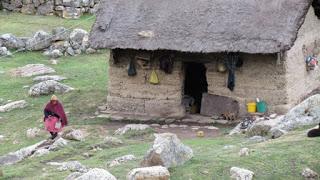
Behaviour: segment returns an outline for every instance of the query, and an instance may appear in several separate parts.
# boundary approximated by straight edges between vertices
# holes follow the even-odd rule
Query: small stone
[[[275,119],[277,116],[276,112],[275,114],[271,114],[269,117],[272,119]]]
[[[110,116],[111,120],[118,121],[120,121],[124,119],[122,116],[114,115],[112,115]]]
[[[75,180],[82,175],[84,174],[79,172],[78,172],[74,172],[70,174],[64,179],[67,180]]]
[[[43,76],[38,76],[34,78],[33,77],[33,81],[38,82],[50,80],[58,81],[56,82],[62,81],[68,78],[56,75],[45,75]]]
[[[179,125],[179,128],[188,128],[190,126],[186,125]]]
[[[108,166],[111,167],[117,166],[127,162],[129,161],[136,160],[136,157],[135,156],[130,154],[131,155],[127,155],[119,157],[110,162],[108,162]]]
[[[158,124],[152,124],[149,126],[154,127],[160,127],[162,125]]]
[[[31,128],[27,130],[27,134],[26,132],[28,138],[36,138],[34,137],[39,136],[40,132],[40,129],[35,127],[36,128]]]
[[[287,133],[286,131],[276,128],[272,128],[274,129],[271,129],[269,133],[270,133],[272,139],[274,139],[278,138]]]
[[[109,145],[119,145],[123,144],[123,141],[115,137],[107,136],[106,138],[105,136],[104,143],[105,143]]]
[[[88,50],[87,48],[85,52],[87,53],[85,54],[93,54],[97,52],[96,50],[92,48],[88,48]]]
[[[206,126],[205,128],[209,129],[210,130],[219,130],[219,128],[212,126]]]
[[[51,152],[47,149],[43,149],[45,148],[36,150],[32,156],[33,157],[41,157],[41,156],[49,154]]]
[[[127,180],[144,180],[142,179],[149,180],[169,180],[170,178],[170,174],[167,168],[160,166],[153,166],[151,167],[137,168],[130,171],[127,176]]]
[[[23,89],[27,89],[31,87],[29,85],[25,85],[24,87],[23,85]]]
[[[127,133],[129,131],[144,131],[152,128],[148,125],[144,124],[128,124],[126,125],[122,128],[120,128],[117,130],[116,130],[114,134],[117,135],[123,135]]]
[[[70,161],[66,162],[61,162],[63,163],[55,162],[49,162],[46,164],[54,166],[59,166],[58,169],[60,171],[64,171],[69,170],[73,172],[80,172],[82,173],[87,172],[87,168],[79,162],[77,161]]]
[[[84,141],[84,133],[80,130],[70,129],[72,130],[67,131],[63,133],[62,137],[69,140]]]
[[[76,180],[117,180],[112,174],[107,171],[103,169],[96,168],[92,168],[94,169],[91,169],[87,172],[76,178]]]
[[[249,156],[250,151],[249,150],[248,148],[243,148],[239,151],[239,155],[240,157],[245,156]]]
[[[4,140],[5,138],[5,136],[4,135],[0,135],[0,142]]]
[[[75,54],[75,53],[72,47],[68,47],[66,51],[67,54],[71,56],[74,56]]]
[[[7,112],[11,111],[15,109],[20,109],[24,108],[29,104],[24,100],[19,100],[21,101],[17,101],[11,102],[7,104],[0,106],[0,112]]]
[[[307,180],[317,180],[319,178],[319,174],[309,168],[305,168],[305,170],[304,168],[301,175]]]
[[[169,127],[172,128],[177,128],[179,126],[175,124],[170,124]]]
[[[231,149],[236,147],[233,145],[226,145],[222,148],[225,149]]]
[[[230,170],[231,177],[232,179],[241,180],[252,180],[252,179],[254,175],[254,173],[253,172],[246,169],[244,169],[236,167],[232,167]]]
[[[165,122],[166,124],[170,124],[175,122],[175,119],[166,119]]]
[[[170,126],[166,125],[161,126],[162,129],[166,129]]]
[[[61,138],[59,138],[56,140],[55,141],[49,148],[49,150],[57,150],[64,147],[68,145],[68,141],[60,137]]]

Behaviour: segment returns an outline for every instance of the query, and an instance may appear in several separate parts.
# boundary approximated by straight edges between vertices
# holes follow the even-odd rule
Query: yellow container
[[[247,111],[250,113],[255,113],[257,109],[257,106],[255,102],[250,102],[252,103],[247,103]]]

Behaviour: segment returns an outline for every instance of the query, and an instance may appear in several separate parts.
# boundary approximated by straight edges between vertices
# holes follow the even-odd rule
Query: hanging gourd
[[[152,70],[149,80],[150,85],[151,84],[156,84],[154,85],[159,84],[159,81],[158,76],[155,70]]]
[[[131,60],[130,61],[128,69],[128,76],[135,76],[137,74],[134,62],[135,61]]]

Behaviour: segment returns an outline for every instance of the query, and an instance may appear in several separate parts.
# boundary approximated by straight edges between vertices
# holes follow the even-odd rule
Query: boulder
[[[0,57],[8,56],[12,56],[12,53],[5,47],[0,47]]]
[[[69,41],[73,49],[80,49],[83,43],[87,38],[88,40],[88,32],[82,29],[74,29],[70,34]]]
[[[31,157],[40,157],[48,154],[51,152],[47,149],[43,148],[36,150]]]
[[[61,50],[57,49],[52,49],[54,50],[51,50],[44,52],[44,55],[50,57],[51,59],[55,59],[60,57],[63,56],[63,52],[62,54]]]
[[[72,140],[80,141],[84,141],[84,135],[82,131],[80,130],[76,130],[72,129],[72,130],[67,131],[62,135],[65,139]]]
[[[316,94],[316,95],[311,96],[290,110],[285,116],[281,118],[280,122],[275,126],[273,127],[287,131],[293,130],[293,129],[304,126],[309,125],[317,125],[320,121],[320,94]]]
[[[38,6],[37,11],[37,13],[35,14],[42,15],[49,15],[53,14],[54,6],[53,1],[48,1]]]
[[[62,138],[59,138],[55,140],[53,144],[49,146],[49,150],[51,151],[55,151],[60,149],[68,145],[68,141]]]
[[[11,34],[4,34],[0,36],[0,44],[5,47],[11,49],[20,49],[25,47],[25,45],[24,41],[20,38],[18,38]]]
[[[93,54],[97,52],[98,51],[92,48],[89,48],[85,50],[86,54]]]
[[[123,144],[123,141],[115,137],[107,136],[106,138],[105,136],[104,143],[105,143],[109,145],[117,146]]]
[[[63,11],[62,12],[62,17],[66,19],[76,19],[80,18],[81,14],[81,10],[79,8],[69,7],[65,7]]]
[[[84,174],[79,172],[78,172],[74,172],[70,174],[64,179],[67,180],[74,180]]]
[[[144,131],[149,129],[153,129],[148,125],[144,124],[128,124],[123,127],[118,129],[113,133],[116,135],[123,135],[130,131]]]
[[[160,166],[153,166],[151,167],[137,168],[130,171],[127,176],[127,180],[165,180],[169,180],[170,178],[170,174],[167,168]]]
[[[131,155],[127,155],[119,157],[110,162],[107,163],[109,167],[112,167],[120,165],[129,161],[136,160],[136,157],[135,156],[130,154]]]
[[[24,14],[32,15],[35,14],[36,10],[34,4],[30,3],[32,4],[24,4],[21,9],[21,13]]]
[[[155,134],[156,139],[155,137],[154,143],[152,147],[147,153],[144,157],[144,159],[141,163],[142,166],[155,166],[160,165],[168,168],[170,167],[174,167],[182,165],[193,157],[193,152],[191,148],[181,143],[177,136],[175,134],[169,133],[164,133],[162,134]]]
[[[75,89],[71,87],[60,83],[56,81],[52,80],[46,80],[48,81],[41,82],[32,86],[30,89],[28,94],[31,96],[35,96],[46,95],[57,93],[66,93]]]
[[[81,0],[62,0],[62,5],[69,7],[81,7]]]
[[[242,148],[241,150],[240,148],[239,155],[240,157],[245,156],[249,156],[250,150],[247,148]]]
[[[62,81],[68,78],[56,75],[45,75],[43,76],[38,76],[32,79],[34,80],[32,81],[39,82],[50,80],[59,81]]]
[[[37,148],[45,142],[46,141],[42,141],[40,142],[35,144],[21,149],[15,152],[7,153],[9,154],[0,157],[0,165],[11,165],[17,163],[30,156],[34,153]]]
[[[53,29],[52,32],[52,40],[55,41],[64,41],[68,39],[70,33],[69,30],[63,27],[57,27]]]
[[[231,177],[232,179],[241,180],[252,180],[252,179],[254,175],[254,173],[253,172],[246,169],[244,169],[236,167],[232,167],[230,170]]]
[[[33,37],[29,39],[26,43],[26,49],[29,50],[33,50],[31,51],[37,50],[41,50],[47,48],[51,45],[52,37],[50,34],[44,31],[40,30],[41,31],[36,32]]]
[[[68,47],[66,51],[66,55],[74,56],[75,54],[75,53],[72,47]]]
[[[319,174],[309,168],[305,168],[305,170],[304,168],[301,175],[304,177],[305,180],[315,180],[319,179]]]
[[[86,173],[85,173],[82,175],[74,179],[77,180],[116,180],[116,179],[112,174],[105,170],[104,169],[94,168],[95,169],[91,169]]]
[[[36,128],[31,128],[27,130],[27,134],[26,132],[28,138],[33,138],[37,136],[39,136],[40,132],[40,129],[35,127]]]
[[[28,65],[11,70],[11,74],[14,76],[24,77],[28,77],[36,75],[41,75],[46,74],[55,73],[55,70],[53,68],[46,66],[42,64],[28,64]]]
[[[276,128],[272,128],[269,133],[272,139],[274,139],[278,138],[287,133],[287,132],[281,129]]]
[[[246,133],[249,137],[256,136],[267,136],[269,132],[269,131],[272,127],[268,125],[264,124],[255,124],[251,126]]]
[[[24,108],[29,104],[24,100],[20,100],[18,101],[10,102],[10,103],[0,106],[0,112],[7,112],[11,111],[15,109],[20,109]]]
[[[65,52],[68,46],[68,41],[57,41],[53,42],[51,46],[50,46],[48,50],[51,51],[56,50],[56,49],[62,52]]]
[[[60,171],[66,171],[68,170],[74,172],[80,172],[84,173],[88,171],[86,167],[79,162],[77,161],[71,161],[67,162],[61,162],[63,163],[55,162],[50,162],[46,164],[54,166],[59,166],[58,169]]]

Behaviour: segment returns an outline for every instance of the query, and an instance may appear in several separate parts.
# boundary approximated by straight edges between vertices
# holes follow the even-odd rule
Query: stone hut
[[[107,106],[109,112],[117,112],[158,117],[184,117],[186,110],[184,100],[191,96],[191,102],[196,102],[195,112],[201,113],[204,109],[211,116],[210,112],[221,113],[231,111],[244,115],[246,111],[246,104],[259,98],[267,103],[269,113],[282,113],[286,111],[298,102],[307,94],[319,86],[320,74],[318,69],[308,70],[306,64],[306,58],[310,57],[317,58],[320,52],[320,21],[317,17],[311,0],[203,0],[199,1],[189,0],[174,1],[170,0],[153,1],[147,0],[105,0],[101,4],[97,14],[97,19],[90,36],[91,45],[95,48],[107,48],[111,50],[109,61],[109,76]],[[166,59],[172,67],[170,74],[160,69],[162,59]],[[155,85],[149,82],[152,71],[156,72],[160,83]],[[128,65],[135,66],[136,76],[128,76]],[[207,97],[212,98],[208,103]],[[318,2],[313,2],[314,7]]]

